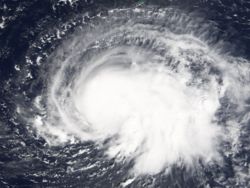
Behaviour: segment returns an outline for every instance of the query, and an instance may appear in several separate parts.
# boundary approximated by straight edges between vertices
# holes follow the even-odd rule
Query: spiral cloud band
[[[223,44],[213,42],[213,36],[212,25],[205,24],[189,15],[174,9],[133,8],[135,9],[117,9],[109,11],[107,15],[98,15],[82,28],[54,54],[49,58],[53,63],[48,83],[48,92],[45,99],[47,104],[45,116],[37,117],[34,123],[39,133],[51,144],[58,144],[74,140],[87,141],[93,141],[104,148],[108,158],[114,158],[118,161],[134,161],[133,174],[156,174],[174,165],[183,165],[190,169],[201,163],[206,164],[222,162],[221,155],[223,143],[236,144],[238,138],[234,128],[240,129],[241,124],[248,120],[248,115],[245,111],[247,99],[249,75],[249,65],[247,61],[241,58],[235,58],[223,53]],[[242,114],[236,117],[224,119],[219,115],[223,112],[227,113]],[[229,105],[235,105],[234,109],[228,110]],[[228,106],[223,105],[226,100]]]

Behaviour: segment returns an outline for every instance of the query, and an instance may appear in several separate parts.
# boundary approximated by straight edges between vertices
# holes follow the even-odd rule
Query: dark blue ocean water
[[[103,151],[95,147],[94,143],[76,143],[63,146],[51,147],[29,127],[24,119],[18,118],[17,110],[18,106],[24,106],[28,109],[21,115],[28,118],[37,110],[29,105],[36,95],[44,89],[43,84],[39,78],[39,67],[32,65],[31,72],[33,76],[28,82],[24,77],[28,74],[23,67],[24,72],[16,71],[21,67],[29,66],[28,62],[35,62],[39,53],[43,62],[66,37],[74,31],[74,25],[69,25],[65,31],[65,35],[59,39],[51,38],[52,41],[41,44],[41,37],[45,37],[52,27],[64,28],[63,24],[73,19],[77,22],[78,16],[88,12],[94,15],[113,8],[132,7],[139,6],[174,7],[189,12],[193,12],[197,16],[214,23],[218,28],[217,40],[225,40],[226,52],[237,57],[242,57],[250,60],[250,0],[154,0],[150,1],[116,0],[74,0],[72,4],[68,1],[52,0],[0,0],[0,187],[114,187],[118,187],[120,182],[124,181],[127,177],[127,172],[132,164],[120,165],[111,160],[106,160],[103,156]],[[181,187],[185,188],[206,187],[249,187],[250,183],[238,184],[235,177],[233,163],[229,157],[225,159],[226,163],[223,168],[204,169],[204,175],[190,176],[182,168],[173,169],[171,176],[159,175],[142,177],[133,182],[129,187]],[[237,157],[239,164],[242,159],[249,166],[245,170],[250,172],[250,148],[241,150]],[[95,162],[100,165],[85,171],[77,170],[72,173],[71,168],[80,169]],[[75,156],[80,149],[91,150],[90,154],[83,153]],[[249,139],[245,139],[245,145],[250,144]],[[71,160],[77,161],[73,166]],[[34,45],[41,46],[35,49]]]

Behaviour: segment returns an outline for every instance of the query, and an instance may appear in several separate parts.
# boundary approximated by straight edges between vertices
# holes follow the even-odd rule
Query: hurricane
[[[248,140],[249,126],[250,63],[247,58],[233,55],[230,51],[234,48],[233,43],[229,46],[216,23],[204,19],[197,13],[185,11],[177,7],[135,6],[137,7],[113,8],[97,14],[81,14],[73,24],[74,28],[69,34],[60,33],[56,30],[51,32],[59,39],[64,38],[61,42],[50,48],[47,54],[38,53],[35,57],[33,63],[26,55],[26,60],[30,66],[23,67],[16,66],[21,81],[26,73],[25,79],[32,79],[32,74],[27,72],[35,70],[37,83],[29,89],[39,91],[34,95],[30,95],[29,106],[19,102],[16,108],[18,119],[28,125],[28,131],[38,139],[42,139],[47,149],[42,151],[53,157],[58,158],[53,163],[61,162],[58,156],[63,155],[59,148],[73,147],[66,154],[73,161],[68,161],[67,173],[72,174],[85,172],[93,177],[97,175],[108,178],[114,175],[104,175],[108,173],[116,173],[122,177],[117,183],[107,185],[114,187],[123,187],[132,186],[157,187],[158,178],[165,178],[169,187],[189,187],[188,182],[199,182],[196,187],[216,187],[215,184],[208,183],[211,176],[218,186],[230,184],[246,187],[249,180],[249,157],[245,156],[245,162],[239,162],[239,154],[242,150],[249,151],[249,147],[243,144]],[[32,54],[37,46],[35,42],[28,53]],[[234,170],[233,176],[228,175],[229,168]],[[151,179],[152,185],[143,184]],[[56,153],[50,153],[50,148],[54,149]],[[88,186],[81,179],[82,185]],[[77,151],[73,148],[80,146]],[[49,172],[55,175],[53,171]]]
[[[156,11],[136,8],[137,9],[111,10],[106,17],[93,19],[94,28],[84,28],[84,31],[79,31],[70,42],[66,42],[65,47],[51,58],[53,66],[58,65],[50,74],[46,99],[48,106],[45,110],[45,117],[38,129],[52,144],[77,139],[84,141],[94,141],[106,148],[106,154],[112,158],[129,160],[135,159],[134,172],[139,173],[146,173],[153,174],[161,172],[165,168],[178,163],[191,167],[201,160],[206,163],[215,161],[220,162],[220,144],[231,137],[226,133],[235,124],[235,120],[220,122],[216,114],[222,107],[221,102],[227,98],[233,104],[237,105],[236,111],[244,111],[244,102],[250,89],[240,81],[239,76],[249,80],[249,72],[244,73],[239,69],[249,70],[249,65],[241,59],[234,59],[212,49],[217,47],[209,46],[209,38],[206,42],[206,26],[199,25],[192,18],[173,9],[160,9]],[[197,28],[196,33],[192,33],[193,27]],[[241,94],[237,96],[239,89]]]

